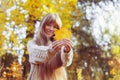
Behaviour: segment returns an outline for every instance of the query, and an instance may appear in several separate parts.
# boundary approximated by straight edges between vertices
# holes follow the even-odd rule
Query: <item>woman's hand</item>
[[[64,52],[67,53],[70,51],[73,46],[72,41],[67,39],[63,39],[64,44],[65,48],[64,47]]]
[[[58,41],[54,41],[52,44],[52,47],[55,52],[59,51],[60,50],[63,45],[64,47],[64,43],[63,40],[56,40]]]
[[[60,50],[63,45],[64,47],[64,52],[67,53],[70,51],[73,46],[72,41],[67,39],[62,39],[64,40],[58,40],[53,42],[52,45],[52,49],[56,52]]]

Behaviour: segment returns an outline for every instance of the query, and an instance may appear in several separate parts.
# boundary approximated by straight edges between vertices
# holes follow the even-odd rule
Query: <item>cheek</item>
[[[47,27],[44,27],[44,31],[48,30],[47,29]]]
[[[47,30],[49,30],[48,27],[44,27],[44,31],[46,34]]]

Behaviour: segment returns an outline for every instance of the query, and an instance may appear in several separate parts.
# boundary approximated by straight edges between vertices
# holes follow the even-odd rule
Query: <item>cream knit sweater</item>
[[[63,46],[60,51],[56,53],[53,53],[49,52],[49,48],[50,50],[51,46],[39,46],[35,44],[31,39],[29,42],[28,40],[27,48],[29,55],[29,61],[31,65],[31,68],[29,76],[27,80],[67,80],[67,76],[66,72],[65,67],[69,66],[72,62],[73,54],[73,50],[71,49],[72,50],[68,53],[64,53],[63,49],[65,48]]]

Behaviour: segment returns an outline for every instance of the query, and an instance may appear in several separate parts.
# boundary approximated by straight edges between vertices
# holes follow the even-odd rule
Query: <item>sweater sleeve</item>
[[[41,63],[46,62],[48,56],[48,52],[49,46],[40,46],[36,45],[32,40],[30,42],[29,40],[27,44],[27,48],[29,55],[29,62],[32,63],[37,64]]]
[[[64,45],[61,49],[61,59],[63,66],[67,66],[66,67],[70,65],[71,65],[73,57],[73,49],[71,49],[69,53],[65,53],[64,50]]]

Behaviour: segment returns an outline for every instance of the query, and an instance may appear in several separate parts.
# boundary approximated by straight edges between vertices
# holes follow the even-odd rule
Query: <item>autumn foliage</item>
[[[86,8],[79,8],[82,7],[78,5],[78,4],[86,2],[87,3],[92,1],[90,0],[0,0],[0,63],[4,64],[4,68],[7,68],[11,63],[13,59],[12,56],[17,57],[17,58],[22,56],[21,61],[24,68],[24,78],[26,79],[27,76],[29,72],[29,70],[28,53],[26,47],[27,41],[33,37],[35,32],[35,26],[37,21],[40,22],[43,17],[44,16],[48,13],[58,13],[60,16],[62,20],[63,26],[61,29],[56,31],[54,37],[56,40],[60,40],[65,38],[70,39],[72,39],[74,43],[77,42],[74,46],[74,55],[73,62],[71,66],[67,68],[69,80],[120,80],[120,39],[119,35],[113,35],[109,34],[112,39],[111,38],[111,43],[108,43],[108,51],[106,51],[104,46],[100,46],[95,42],[95,38],[91,34],[90,32],[91,28],[90,21],[86,19],[84,12],[86,12],[81,10]],[[4,72],[4,69],[3,70],[0,64],[0,68],[1,72]],[[100,3],[98,2],[102,0],[95,0],[95,3]],[[102,33],[101,36],[105,35],[107,33]],[[12,54],[10,56],[6,55],[8,54]],[[94,1],[90,4],[91,5],[92,5]],[[107,29],[106,32],[108,32]],[[86,6],[88,5],[83,5]],[[112,14],[111,12],[110,15]]]

